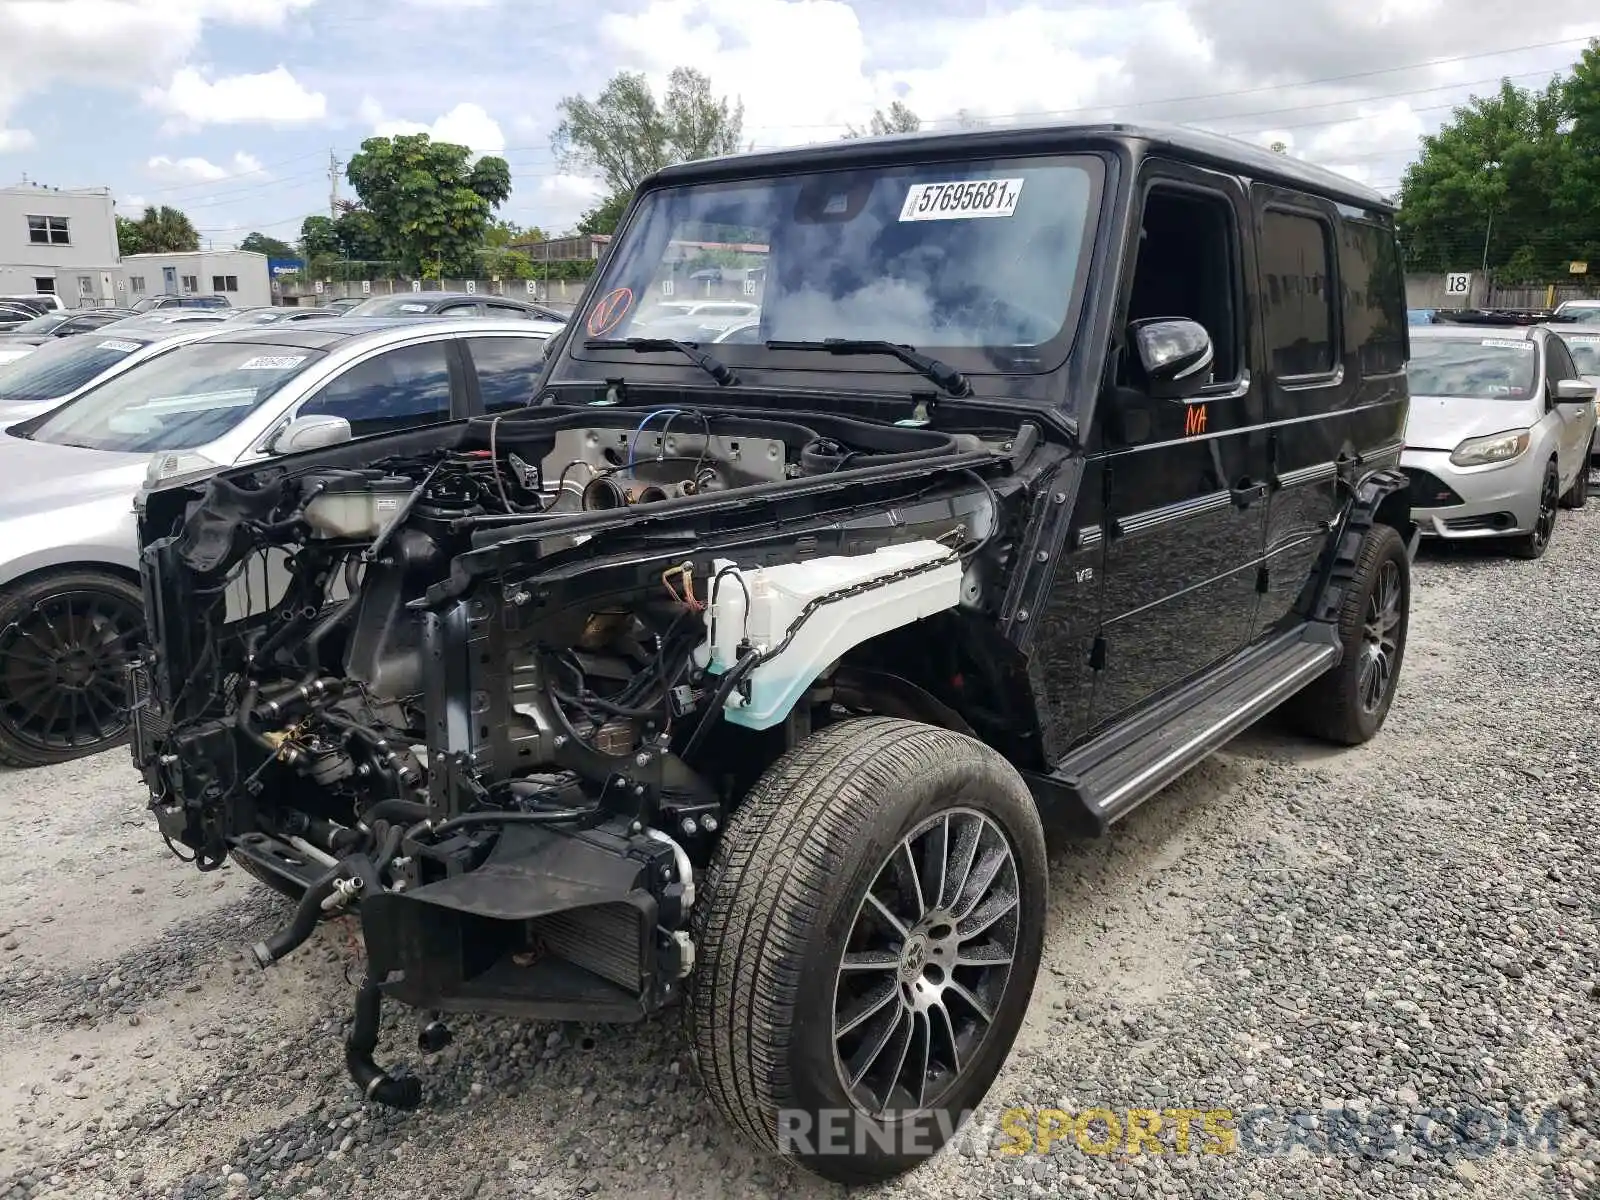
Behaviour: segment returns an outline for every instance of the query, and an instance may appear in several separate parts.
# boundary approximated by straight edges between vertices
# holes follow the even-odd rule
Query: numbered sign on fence
[[[418,293],[422,291],[422,283],[420,279],[415,279],[411,281],[411,289],[413,293]]]
[[[362,280],[361,287],[363,295],[371,295],[371,280]]]
[[[661,288],[663,297],[669,297],[673,296],[675,288],[675,282],[670,279],[662,280]]]
[[[1446,275],[1445,288],[1445,295],[1454,298],[1461,298],[1466,297],[1470,294],[1472,273],[1464,272],[1453,272]]]
[[[465,283],[465,291],[469,294],[475,294],[476,290],[476,282],[473,280],[467,280]]]

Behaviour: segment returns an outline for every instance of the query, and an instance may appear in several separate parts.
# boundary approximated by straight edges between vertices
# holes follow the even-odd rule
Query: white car
[[[759,306],[748,302],[707,300],[703,301],[663,301],[657,304],[650,314],[650,328],[652,332],[662,326],[683,327],[693,326],[701,329],[722,331],[736,325],[745,323],[759,315]]]
[[[269,460],[278,454],[530,404],[548,340],[561,324],[517,318],[438,318],[424,322],[336,317],[287,325],[198,324],[175,327],[158,351],[35,417],[0,429],[0,667],[0,761],[23,767],[63,761],[114,746],[128,729],[121,660],[144,626],[134,502],[144,484],[208,474],[220,467]],[[248,603],[250,589],[272,581],[246,576],[231,583],[227,603]]]
[[[1558,305],[1553,314],[1556,318],[1562,318],[1584,324],[1600,324],[1600,300],[1571,300]]]
[[[203,325],[168,326],[161,324],[127,326],[119,321],[91,333],[27,348],[31,353],[0,364],[0,426],[38,415],[141,362],[168,347],[200,337],[214,327]]]

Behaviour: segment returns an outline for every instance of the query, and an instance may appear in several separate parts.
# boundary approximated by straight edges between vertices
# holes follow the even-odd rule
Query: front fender
[[[1410,516],[1409,477],[1399,468],[1386,468],[1368,473],[1350,485],[1351,494],[1332,531],[1322,557],[1296,607],[1308,620],[1337,625],[1346,588],[1353,575],[1363,541],[1374,524],[1386,524],[1396,529],[1407,546],[1408,558],[1414,559],[1421,532]]]

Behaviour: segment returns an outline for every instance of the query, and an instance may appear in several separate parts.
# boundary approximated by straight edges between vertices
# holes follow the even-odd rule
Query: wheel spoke
[[[931,1023],[926,1015],[912,1013],[913,1035],[911,1039],[912,1047],[908,1052],[907,1064],[914,1074],[916,1090],[913,1094],[913,1107],[918,1110],[924,1107],[926,1099],[926,1088],[929,1069],[931,1042]]]
[[[970,875],[969,883],[962,896],[963,904],[957,914],[957,922],[970,914],[985,897],[999,872],[1010,859],[1009,850],[1003,845],[983,855]]]
[[[913,900],[915,905],[914,920],[920,920],[926,910],[926,902],[912,849],[909,839],[901,842],[892,860],[899,889],[902,895]]]
[[[862,1025],[891,1002],[898,1002],[899,991],[893,980],[874,988],[856,1001],[842,1018],[836,1015],[835,1040],[844,1037]]]
[[[947,990],[957,996],[987,1025],[992,1023],[993,1017],[990,1009],[967,988],[952,978],[946,985]]]
[[[879,970],[895,970],[899,962],[899,955],[892,951],[884,950],[880,951],[871,950],[846,953],[841,963],[841,971],[855,972]]]
[[[965,892],[967,880],[981,839],[982,825],[979,820],[964,820],[956,829],[956,847],[949,860],[949,865],[937,908],[951,908]]]
[[[963,941],[974,937],[988,929],[1009,912],[1018,905],[1017,896],[1003,893],[998,893],[993,895],[961,922],[958,927],[958,934]]]
[[[874,1037],[867,1039],[850,1060],[850,1084],[852,1088],[859,1086],[863,1079],[879,1060],[895,1035],[904,1028],[909,1036],[910,1015],[904,1005],[896,1004],[881,1023],[883,1029]],[[897,1058],[903,1058],[903,1048]]]
[[[896,915],[875,895],[869,892],[866,898],[867,902],[879,916],[885,922],[895,931],[902,940],[909,936],[909,929],[901,919]]]
[[[977,946],[964,946],[957,952],[956,967],[986,967],[1009,966],[1013,960],[1012,954],[1004,947],[994,943],[987,943]]]
[[[924,859],[920,876],[924,881],[924,894],[934,906],[941,906],[946,879],[950,846],[950,816],[946,815],[923,838],[923,851]]]
[[[960,1050],[952,1017],[943,1003],[934,1003],[929,1009],[930,1033],[937,1031],[948,1047],[949,1057],[949,1066],[953,1075],[959,1075],[961,1068]]]

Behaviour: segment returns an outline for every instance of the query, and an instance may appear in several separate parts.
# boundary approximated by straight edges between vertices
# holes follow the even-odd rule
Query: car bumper
[[[1509,464],[1463,468],[1453,465],[1446,451],[1406,450],[1399,463],[1411,479],[1411,513],[1423,536],[1450,539],[1468,539],[1502,537],[1531,531],[1537,518],[1539,490],[1543,479],[1544,462],[1531,452]]]

